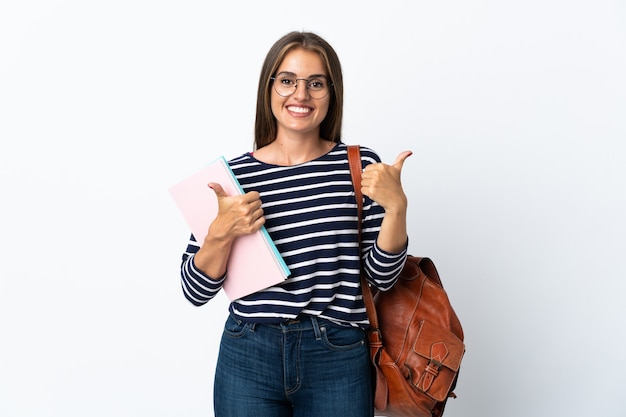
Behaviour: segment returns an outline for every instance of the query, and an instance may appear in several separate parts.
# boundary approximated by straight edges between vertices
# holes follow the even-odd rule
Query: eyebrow
[[[307,79],[323,77],[327,79],[328,79],[328,76],[324,74],[313,74],[308,77],[305,78]],[[297,76],[295,73],[288,71],[283,71],[279,73],[276,75],[288,75],[293,76],[297,78]]]

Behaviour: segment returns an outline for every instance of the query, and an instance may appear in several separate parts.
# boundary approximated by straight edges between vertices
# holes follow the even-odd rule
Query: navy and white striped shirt
[[[242,320],[263,323],[278,323],[306,314],[324,318],[342,325],[367,327],[368,321],[360,287],[360,264],[358,247],[357,208],[347,157],[347,146],[339,142],[333,150],[317,159],[296,166],[280,166],[263,163],[247,153],[228,162],[245,192],[254,190],[260,193],[266,228],[291,272],[290,277],[282,283],[234,301],[230,305],[230,313]],[[389,253],[382,250],[375,243],[384,214],[382,207],[365,196],[363,205],[362,248],[365,269],[369,282],[380,290],[387,290],[395,283],[404,264],[406,248],[400,253]],[[187,299],[196,306],[204,304],[216,295],[227,277],[210,278],[195,267],[193,259],[200,246],[192,236],[182,260],[181,270],[182,288]],[[369,148],[361,147],[362,167],[381,161],[378,155]]]

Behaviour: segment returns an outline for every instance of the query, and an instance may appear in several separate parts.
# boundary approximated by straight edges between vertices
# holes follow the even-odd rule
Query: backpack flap
[[[454,386],[456,377],[459,371],[462,358],[465,351],[464,343],[455,335],[447,329],[441,328],[427,321],[421,321],[419,332],[410,355],[408,355],[404,365],[413,386],[420,391],[437,401],[445,401]]]

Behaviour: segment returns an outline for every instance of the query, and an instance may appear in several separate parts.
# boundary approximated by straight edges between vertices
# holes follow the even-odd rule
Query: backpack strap
[[[361,234],[362,224],[363,196],[361,190],[361,181],[362,165],[359,145],[347,145],[348,159],[357,206],[358,226],[359,256],[361,256]],[[372,292],[361,266],[361,283],[363,298],[371,328],[376,332],[380,334],[378,321]]]

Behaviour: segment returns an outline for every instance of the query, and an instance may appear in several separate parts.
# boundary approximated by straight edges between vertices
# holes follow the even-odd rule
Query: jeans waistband
[[[270,324],[265,324],[257,323],[256,326],[264,326],[281,331],[283,333],[313,330],[317,339],[321,338],[321,332],[320,328],[326,325],[334,325],[328,320],[309,315],[300,315],[295,319],[290,319],[280,323]]]

